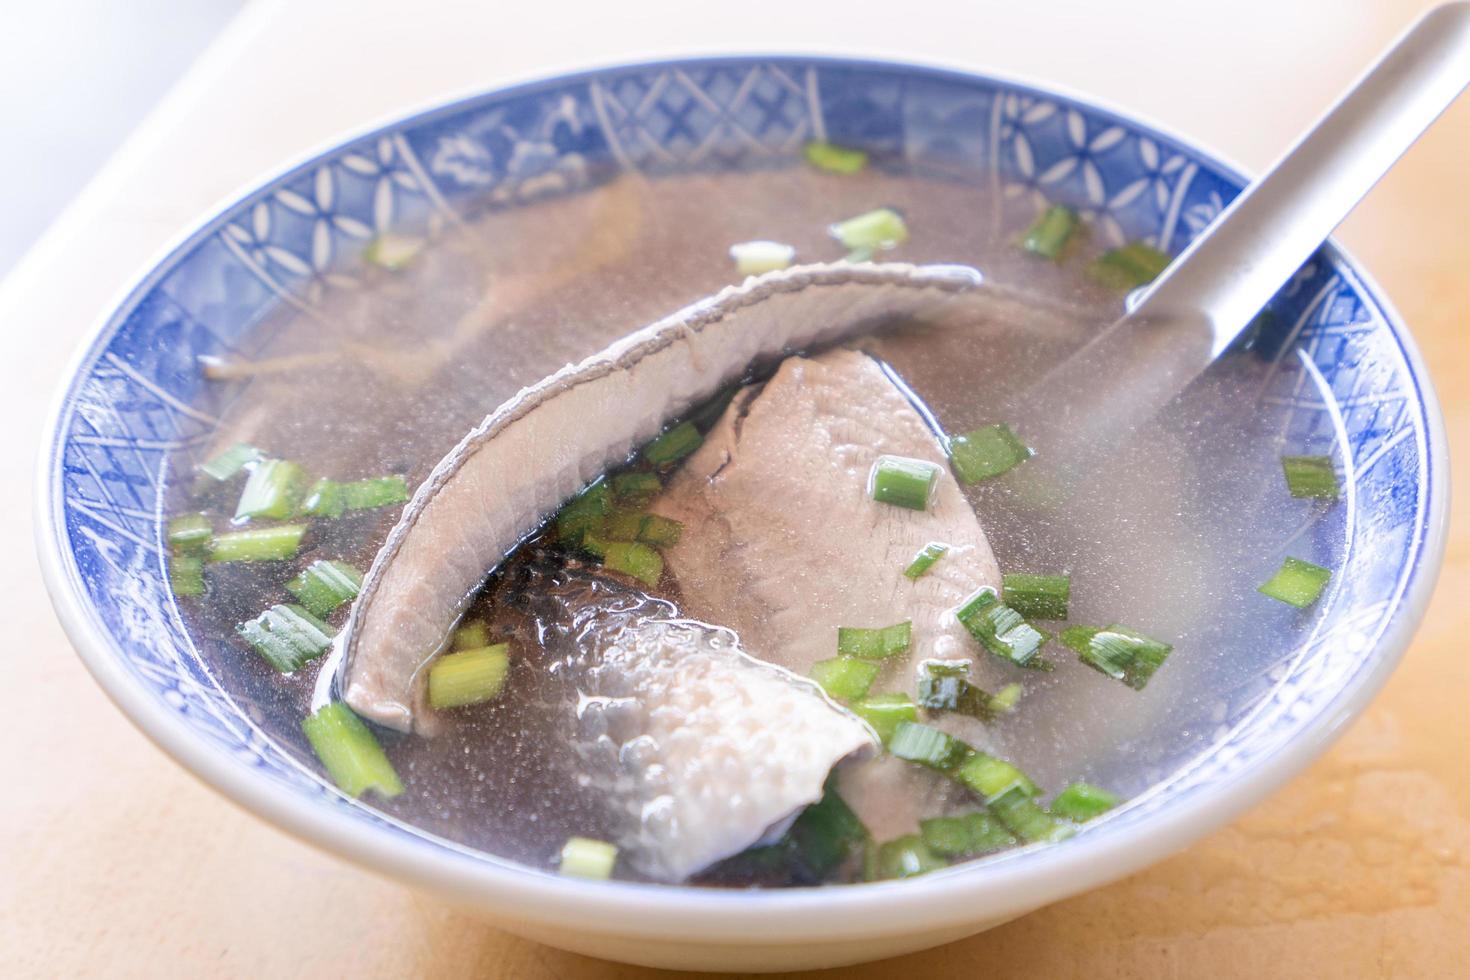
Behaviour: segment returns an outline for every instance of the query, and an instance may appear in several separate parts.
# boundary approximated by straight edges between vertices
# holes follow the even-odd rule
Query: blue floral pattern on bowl
[[[661,174],[793,166],[810,138],[863,147],[885,168],[989,183],[1018,214],[1030,215],[1043,198],[1078,207],[1110,243],[1140,238],[1176,253],[1238,193],[1243,181],[1219,163],[1166,135],[1079,102],[988,78],[897,65],[830,60],[730,58],[609,69],[484,95],[409,119],[336,148],[254,190],[194,234],[144,279],[111,316],[71,382],[50,448],[50,501],[68,586],[111,644],[110,654],[145,695],[166,707],[191,734],[260,779],[426,848],[461,850],[350,801],[253,726],[202,664],[186,635],[164,576],[160,493],[166,454],[205,442],[220,410],[197,374],[199,356],[250,353],[262,340],[252,328],[282,303],[310,309],[329,290],[354,288],[360,251],[373,236],[393,228],[436,229],[474,214],[594,186],[630,169]],[[1261,395],[1262,417],[1296,453],[1339,453],[1347,483],[1347,552],[1315,633],[1271,672],[1202,719],[1214,747],[1089,834],[1133,824],[1257,765],[1329,713],[1376,661],[1378,641],[1400,615],[1430,535],[1430,405],[1403,332],[1372,287],[1334,249],[1325,249],[1276,297],[1270,343],[1281,353]]]

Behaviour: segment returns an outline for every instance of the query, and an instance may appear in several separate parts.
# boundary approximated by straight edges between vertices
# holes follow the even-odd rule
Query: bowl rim
[[[484,86],[393,115],[327,140],[231,194],[154,256],[93,324],[69,362],[47,417],[35,479],[35,539],[42,575],[62,625],[83,662],[110,698],[147,737],[209,787],[299,839],[367,868],[517,921],[630,937],[773,944],[866,939],[955,928],[1019,914],[1138,871],[1224,825],[1268,795],[1324,752],[1376,695],[1399,662],[1424,615],[1442,564],[1448,532],[1448,450],[1442,415],[1426,366],[1402,319],[1374,280],[1331,239],[1322,248],[1342,275],[1370,297],[1404,355],[1425,427],[1422,451],[1424,533],[1409,542],[1415,550],[1396,609],[1376,645],[1376,655],[1301,731],[1251,769],[1159,811],[1140,826],[1086,834],[1046,853],[1047,857],[993,862],[978,869],[854,887],[734,891],[628,882],[584,882],[505,862],[474,859],[359,821],[225,759],[132,678],[119,660],[120,652],[82,592],[80,573],[62,538],[61,447],[81,370],[112,337],[135,305],[184,255],[215,232],[253,195],[338,153],[344,146],[460,112],[491,96],[510,97],[586,81],[609,71],[783,63],[842,69],[872,69],[1011,90],[1074,106],[1207,160],[1218,173],[1244,183],[1243,170],[1213,150],[1150,119],[1054,84],[937,61],[823,54],[747,52],[600,63],[574,70],[553,70],[513,83]]]

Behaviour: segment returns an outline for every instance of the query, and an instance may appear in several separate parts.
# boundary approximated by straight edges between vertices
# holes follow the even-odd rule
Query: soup
[[[1020,846],[1058,843],[1170,777],[1210,744],[1226,705],[1308,636],[1343,535],[1331,460],[1282,458],[1281,434],[1266,431],[1253,399],[1272,364],[1250,348],[1231,353],[1148,425],[1118,441],[1064,502],[1038,500],[1026,436],[1039,420],[1005,416],[1027,385],[1122,311],[1125,291],[1146,282],[1167,260],[1137,242],[1110,249],[1064,208],[1022,213],[981,188],[921,177],[794,168],[739,175],[621,178],[597,189],[483,217],[434,239],[375,242],[363,286],[257,328],[249,358],[202,366],[225,420],[209,451],[172,460],[170,487],[172,574],[187,628],[211,670],[259,726],[368,805],[425,833],[550,872],[712,886],[809,885],[913,876]],[[982,270],[1018,314],[981,321],[891,317],[742,365],[738,379],[668,417],[544,520],[497,517],[516,534],[463,595],[430,590],[437,564],[455,565],[492,500],[412,574],[426,601],[399,597],[398,624],[437,604],[454,611],[430,641],[407,642],[409,694],[394,695],[374,660],[373,612],[362,582],[412,492],[488,411],[633,329],[741,279],[726,250],[753,239],[782,242],[737,251],[746,268],[850,258],[965,264]],[[357,600],[353,657],[328,650]]]

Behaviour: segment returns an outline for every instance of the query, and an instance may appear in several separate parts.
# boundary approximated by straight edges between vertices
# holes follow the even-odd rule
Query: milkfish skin
[[[609,812],[622,863],[655,881],[678,882],[785,829],[790,817],[820,798],[830,769],[845,758],[870,756],[878,746],[867,726],[828,700],[813,683],[746,654],[732,631],[681,617],[675,606],[597,572],[535,560],[496,595],[523,623],[516,629],[544,652],[536,667],[549,675],[535,710],[561,732],[562,764]]]

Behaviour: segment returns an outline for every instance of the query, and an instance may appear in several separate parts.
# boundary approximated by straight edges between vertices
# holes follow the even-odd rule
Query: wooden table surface
[[[451,92],[573,64],[687,50],[842,50],[908,55],[1044,78],[1135,108],[1258,169],[1422,7],[1418,0],[1300,0],[914,3],[892,24],[843,2],[707,4],[645,2],[530,5],[269,0],[249,8],[0,290],[6,356],[0,367],[0,458],[7,460],[0,490],[0,621],[5,624],[0,681],[10,706],[0,722],[0,976],[470,976],[575,979],[640,977],[648,971],[590,960],[518,939],[421,895],[332,859],[272,829],[193,780],[138,734],[88,678],[54,621],[31,554],[31,467],[47,403],[71,352],[120,288],[167,241],[234,189],[342,131]],[[1314,767],[1233,825],[1146,872],[947,948],[846,971],[854,977],[1470,977],[1470,602],[1470,501],[1462,488],[1453,498],[1455,525],[1437,595],[1404,663],[1375,704]],[[1439,390],[1453,447],[1470,444],[1470,100],[1463,100],[1401,164],[1347,223],[1340,237],[1372,271],[1412,327]]]

